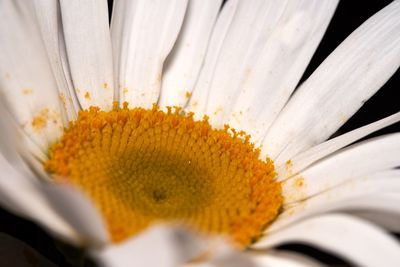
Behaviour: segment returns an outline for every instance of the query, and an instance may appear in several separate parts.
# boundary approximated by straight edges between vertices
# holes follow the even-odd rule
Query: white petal
[[[397,220],[400,218],[400,208],[398,204],[400,200],[400,196],[388,193],[384,194],[380,192],[359,194],[359,192],[353,196],[339,197],[335,200],[336,196],[332,196],[334,192],[331,194],[324,194],[300,203],[292,208],[288,209],[282,213],[276,221],[266,230],[266,234],[278,232],[291,225],[294,225],[307,218],[335,211],[343,212],[358,216],[382,226],[383,228],[395,231],[399,231],[400,227]],[[329,197],[335,199],[329,201]],[[398,182],[397,184],[397,190],[399,187]]]
[[[400,112],[399,112],[380,120],[349,132],[315,146],[297,155],[289,161],[276,167],[276,170],[279,175],[279,180],[285,179],[295,174],[321,159],[358,140],[370,134],[388,126],[397,122],[400,121]]]
[[[256,1],[238,1],[231,21],[223,17],[225,24],[219,23],[214,34],[223,36],[213,36],[205,63],[196,88],[194,101],[199,101],[199,106],[204,106],[207,113],[216,126],[220,126],[227,121],[240,94],[242,102],[249,100],[248,104],[252,103],[255,97],[259,101],[260,97],[258,93],[270,79],[275,79],[281,82],[285,80],[287,84],[281,85],[285,91],[279,90],[281,87],[277,84],[272,82],[272,87],[280,98],[280,104],[275,97],[270,100],[276,104],[277,113],[281,109],[287,98],[300,78],[329,21],[338,1],[326,1],[323,6],[320,1]],[[238,120],[241,112],[261,112],[255,110],[247,111],[248,105],[244,103],[234,111]],[[198,100],[198,90],[208,92],[207,97]],[[290,73],[288,66],[293,67],[296,73]],[[294,60],[297,56],[304,57],[298,61]],[[296,47],[300,49],[291,54]],[[234,126],[238,126],[239,122],[235,121]],[[271,74],[272,70],[279,73]],[[283,63],[281,67],[277,62]],[[245,120],[248,113],[243,116]],[[310,39],[309,43],[304,41]],[[265,95],[261,98],[265,100]]]
[[[144,0],[116,0],[114,4],[111,29],[113,46],[115,82],[119,89],[120,94],[119,98],[121,102],[127,101],[132,108],[137,106],[149,108],[158,101],[161,84],[161,75],[164,61],[172,48],[182,24],[187,5],[187,0],[175,0],[171,1],[159,0],[152,1]]]
[[[21,158],[19,153],[23,148],[20,141],[18,132],[16,130],[17,126],[15,122],[9,113],[9,110],[5,106],[2,99],[0,99],[0,115],[1,113],[0,120],[0,154],[7,155],[7,161],[17,165]]]
[[[68,121],[72,121],[77,117],[77,113],[80,108],[72,83],[68,63],[63,32],[62,27],[60,7],[58,1],[50,1],[34,0],[34,2],[36,13],[36,17],[39,25],[46,50],[57,85],[59,95],[67,115]]]
[[[352,178],[366,176],[369,174],[385,170],[396,167],[400,165],[400,134],[391,134],[363,142],[350,147],[315,164],[289,179],[284,181],[282,185],[285,202],[288,203],[305,199],[313,195],[323,192],[340,184]]]
[[[82,195],[69,188],[43,183],[35,174],[40,173],[44,177],[49,175],[44,173],[43,166],[30,152],[25,149],[23,135],[21,135],[7,112],[0,101],[0,149],[0,203],[13,212],[25,217],[35,220],[68,241],[81,244],[101,244],[105,242],[107,238],[101,220],[89,203]]]
[[[387,171],[368,176],[350,180],[341,185],[298,203],[294,203],[284,207],[284,211],[272,225],[268,227],[267,232],[279,231],[280,229],[305,218],[333,211],[344,211],[348,212],[359,211],[367,211],[373,213],[384,213],[388,215],[387,217],[400,216],[400,207],[398,203],[400,195],[396,195],[400,190],[400,178],[399,171]],[[394,174],[397,177],[390,177]]]
[[[210,38],[211,32],[213,27],[222,2],[221,0],[190,0],[183,24],[177,40],[173,49],[167,59],[165,63],[163,74],[160,99],[158,104],[163,107],[168,106],[179,106],[183,107],[187,102],[192,92],[205,56],[205,52]]]
[[[379,225],[383,228],[387,229],[389,231],[397,233],[400,232],[400,223],[399,225],[400,218],[400,214],[398,213],[389,212],[381,211],[377,211],[373,210],[375,211],[354,211],[351,213],[355,216],[360,217],[364,219],[372,222],[375,224]]]
[[[285,7],[288,1],[275,2],[271,1],[250,0],[248,1],[233,1],[227,3],[224,8],[223,12],[219,18],[212,36],[203,67],[196,85],[190,108],[194,105],[198,105],[200,110],[204,110],[207,115],[210,115],[211,123],[218,128],[227,122],[227,115],[232,107],[242,83],[249,69],[259,56],[260,51],[270,36],[273,29],[284,12]],[[194,106],[196,115],[200,116],[196,110]]]
[[[184,267],[244,267],[242,266],[251,267],[257,267],[260,265],[256,265],[251,254],[236,249],[231,246],[226,242],[220,242],[212,245],[210,250],[199,255],[207,255],[204,259],[192,261],[184,265]]]
[[[67,54],[73,85],[75,89],[82,108],[87,108],[92,105],[97,106],[105,110],[109,110],[112,106],[114,92],[113,83],[112,53],[108,17],[108,6],[106,0],[88,0],[84,1],[72,0],[60,0],[62,22]]]
[[[266,236],[254,245],[255,248],[267,248],[288,242],[302,242],[316,246],[344,257],[358,265],[367,267],[392,266],[397,266],[400,261],[400,246],[396,240],[388,234],[373,225],[361,220],[348,216],[335,214],[331,214],[310,219],[296,224],[277,233]]]
[[[178,266],[197,254],[202,247],[193,236],[185,232],[174,229],[163,227],[155,227],[122,243],[107,247],[102,250],[95,250],[91,251],[92,256],[99,265],[105,267],[120,267],[143,266],[172,267]]]
[[[244,252],[238,251],[228,251],[206,262],[202,263],[195,263],[184,265],[184,267],[319,267],[324,266],[310,259],[291,252],[281,252],[270,250],[266,252],[262,252],[258,253],[254,251],[249,250]]]
[[[65,185],[50,185],[46,186],[42,186],[41,191],[50,203],[54,210],[60,214],[64,219],[68,223],[78,232],[81,237],[83,243],[89,244],[92,246],[101,246],[109,241],[107,231],[103,222],[98,212],[92,204],[83,194],[72,188]]]
[[[265,251],[267,252],[262,252],[251,256],[252,260],[260,267],[317,267],[321,267],[326,266],[302,255],[297,254],[292,252],[282,251]]]
[[[237,100],[229,116],[229,125],[238,130],[244,130],[251,135],[254,141],[260,140],[280,112],[298,83],[325,31],[337,6],[338,1],[327,0],[301,1],[295,0],[288,2],[283,13],[278,22],[270,33],[263,47],[257,47],[257,57],[255,61],[250,63],[245,76],[240,85],[240,92],[236,95]]]
[[[54,79],[35,19],[35,12],[31,2],[21,1],[12,1],[6,0],[0,2],[0,15],[2,18],[2,23],[0,23],[0,34],[1,38],[0,47],[0,79],[1,93],[9,104],[13,116],[37,146],[41,148],[43,152],[47,151],[48,145],[61,135],[63,128],[63,112],[57,91],[57,85]]]
[[[400,11],[400,1],[394,1],[367,21],[355,31],[332,53],[299,89],[290,100],[283,110],[266,135],[263,144],[263,153],[274,159],[277,164],[281,164],[298,153],[325,140],[352,116],[361,106],[369,98],[387,81],[400,65],[400,21],[398,15]]]
[[[6,161],[2,154],[0,154],[0,204],[5,208],[23,217],[33,220],[46,228],[56,235],[65,240],[77,244],[81,244],[81,239],[77,232],[60,216],[56,213],[44,198],[37,186],[39,185],[33,183],[34,180],[23,176],[21,176],[27,173],[22,174],[18,171]]]
[[[219,15],[213,31],[203,66],[200,73],[199,79],[196,83],[195,89],[188,105],[187,110],[193,112],[197,119],[202,119],[206,111],[206,105],[208,100],[210,88],[216,66],[219,60],[219,55],[221,51],[233,20],[239,7],[240,1],[236,0],[230,0],[225,3],[222,10]]]

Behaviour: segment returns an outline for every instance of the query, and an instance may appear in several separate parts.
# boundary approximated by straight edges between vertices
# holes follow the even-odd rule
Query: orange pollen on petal
[[[47,122],[49,115],[49,110],[46,108],[45,108],[41,110],[32,118],[31,124],[32,128],[36,131],[39,131],[43,129],[47,126]]]
[[[49,149],[50,158],[45,164],[45,168],[60,182],[68,181],[80,188],[92,199],[104,218],[111,237],[116,242],[121,241],[144,230],[152,224],[167,222],[181,223],[201,233],[224,235],[230,238],[237,245],[244,248],[259,238],[266,227],[276,218],[282,205],[281,184],[275,181],[276,174],[271,160],[259,160],[260,152],[249,141],[249,137],[243,132],[237,132],[227,126],[223,130],[213,129],[210,125],[207,117],[200,121],[195,121],[192,113],[182,114],[181,108],[169,108],[165,113],[154,104],[153,109],[129,108],[126,102],[121,109],[116,102],[113,111],[104,112],[95,106],[80,112],[76,121],[72,122],[60,140]]]

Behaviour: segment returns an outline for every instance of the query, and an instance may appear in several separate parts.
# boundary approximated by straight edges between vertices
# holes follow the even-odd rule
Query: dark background
[[[18,217],[0,208],[0,235],[9,235],[27,244],[52,262],[57,266],[95,266],[85,255],[85,252],[62,243],[49,235],[40,227],[29,221]],[[302,81],[306,79],[327,56],[354,30],[373,14],[391,2],[390,0],[371,0],[367,1],[347,0],[342,0],[339,5],[336,13],[324,37],[302,79]],[[399,87],[400,83],[400,71],[398,70],[393,76],[373,98],[366,102],[364,106],[338,131],[341,133],[346,132],[399,111],[400,109]],[[288,244],[279,249],[299,251],[314,257],[331,266],[352,266],[343,260],[310,247],[297,244]],[[400,131],[400,124],[398,123],[370,136],[375,136]],[[4,260],[0,254],[0,266],[15,266]],[[42,266],[35,260],[27,261],[26,266]],[[5,245],[0,242],[0,252],[4,249]]]

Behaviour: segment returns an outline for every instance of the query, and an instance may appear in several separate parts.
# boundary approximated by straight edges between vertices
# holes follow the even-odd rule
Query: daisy
[[[334,138],[329,139],[391,76],[400,66],[400,1],[394,1],[369,19],[348,37],[301,85],[297,85],[332,17],[338,2],[334,0],[242,1],[198,0],[153,0],[115,0],[109,27],[107,2],[98,0],[75,1],[1,0],[0,5],[0,82],[2,97],[0,103],[0,204],[11,211],[36,222],[58,237],[74,245],[86,247],[95,261],[104,266],[233,266],[302,266],[319,265],[306,257],[273,251],[275,247],[291,241],[308,243],[339,255],[360,266],[397,266],[400,262],[400,245],[386,230],[399,231],[399,174],[400,135],[396,133],[353,144],[362,138],[400,120],[398,113]]]

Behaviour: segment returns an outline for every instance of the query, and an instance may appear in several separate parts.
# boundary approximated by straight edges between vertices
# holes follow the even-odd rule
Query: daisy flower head
[[[228,0],[114,0],[110,22],[107,0],[32,0],[0,0],[0,13],[5,22],[0,24],[0,205],[14,213],[37,222],[57,237],[77,246],[85,247],[99,266],[320,266],[308,257],[275,251],[276,247],[289,242],[303,242],[336,254],[359,266],[398,266],[400,262],[400,246],[397,240],[384,230],[399,231],[400,134],[396,133],[358,142],[362,138],[400,120],[400,112],[338,136],[331,137],[396,71],[400,64],[400,0],[393,1],[366,21],[342,42],[306,80],[299,82],[327,28],[338,4],[337,0]]]

